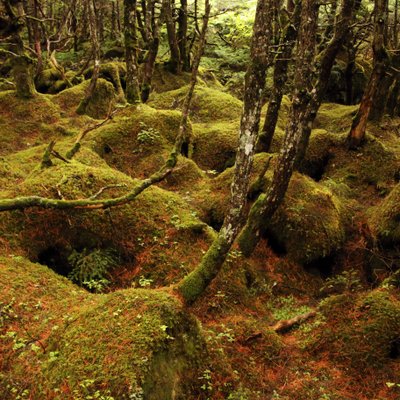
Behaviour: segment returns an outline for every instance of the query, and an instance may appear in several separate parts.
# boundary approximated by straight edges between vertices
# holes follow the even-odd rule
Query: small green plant
[[[342,273],[333,277],[328,278],[325,282],[325,284],[321,287],[320,291],[326,293],[352,293],[358,291],[362,289],[362,285],[359,276],[358,272],[354,270],[349,270]]]
[[[209,369],[205,369],[202,374],[198,379],[202,381],[203,383],[200,388],[206,393],[207,393],[207,396],[211,395],[213,389],[211,372]]]
[[[144,145],[152,145],[160,142],[162,138],[159,131],[153,128],[149,127],[141,121],[140,124],[141,129],[138,134],[137,136],[137,140],[139,144]]]
[[[81,252],[77,252],[75,249],[69,256],[68,260],[72,267],[72,270],[68,276],[74,282],[95,292],[102,292],[110,282],[105,278],[109,270],[117,265],[118,259],[114,251],[110,250],[98,249],[93,250],[89,249],[85,249]]]

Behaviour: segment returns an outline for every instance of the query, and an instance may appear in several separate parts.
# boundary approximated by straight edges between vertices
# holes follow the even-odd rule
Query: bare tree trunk
[[[218,235],[197,267],[177,285],[177,290],[186,303],[192,303],[200,296],[217,275],[244,221],[246,200],[249,183],[249,177],[252,165],[259,125],[262,102],[262,93],[265,85],[266,71],[270,64],[269,52],[270,38],[269,34],[272,26],[272,9],[270,0],[258,0],[252,43],[251,60],[246,76],[244,106],[241,122],[239,146],[236,158],[235,172],[231,190],[230,208]]]
[[[97,25],[97,19],[95,13],[94,0],[89,0],[87,6],[89,23],[90,35],[92,46],[94,58],[94,67],[93,72],[90,83],[87,89],[85,94],[85,98],[81,101],[77,109],[77,114],[84,114],[89,103],[93,96],[95,91],[100,70],[100,47],[98,38]]]
[[[281,41],[279,52],[276,58],[274,66],[273,87],[271,91],[265,120],[263,128],[260,134],[257,146],[257,151],[269,152],[278,119],[279,112],[283,97],[284,87],[288,77],[288,67],[296,41],[298,28],[299,28],[301,11],[301,3],[299,0],[295,6],[285,34]]]
[[[374,66],[368,83],[362,98],[359,109],[355,118],[348,136],[348,144],[350,148],[355,148],[361,145],[364,139],[367,123],[378,87],[381,83],[385,75],[385,69],[390,59],[385,48],[385,41],[387,0],[375,0],[374,21],[374,25],[375,29],[374,33],[373,48],[374,59],[373,64]]]
[[[136,18],[136,14],[137,0],[124,0],[124,33],[125,43],[126,65],[127,69],[126,78],[126,97],[128,102],[133,104],[140,102],[140,94],[138,74],[137,55],[137,49],[138,45],[137,41]]]

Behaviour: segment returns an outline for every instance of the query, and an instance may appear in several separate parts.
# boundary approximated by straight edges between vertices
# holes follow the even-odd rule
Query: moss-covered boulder
[[[313,128],[318,129],[318,128],[326,130],[333,133],[340,133],[347,132],[352,123],[352,120],[358,109],[358,106],[351,106],[343,105],[332,103],[325,103],[321,105],[315,120]]]
[[[91,295],[54,273],[46,267],[32,263],[20,257],[2,257],[0,261],[1,280],[0,293],[1,318],[0,323],[0,349],[3,356],[0,365],[0,396],[4,399],[14,399],[18,393],[33,400],[48,398],[71,400],[87,398],[120,399],[144,398],[151,400],[196,399],[201,391],[201,382],[197,379],[203,369],[206,353],[198,325],[195,319],[186,313],[177,300],[165,292],[133,289],[102,295]]]
[[[53,103],[50,96],[39,94],[31,99],[23,99],[17,98],[14,91],[0,92],[0,107],[1,111],[0,118],[0,155],[8,154],[14,151],[30,147],[34,144],[46,142],[55,135],[57,135],[57,123],[60,118],[60,110],[58,106]]]
[[[199,122],[203,123],[221,121],[228,121],[240,119],[242,108],[242,102],[234,97],[219,90],[206,87],[198,86],[195,91],[192,103],[190,114],[191,119],[195,122]],[[157,109],[179,109],[182,105],[188,89],[188,85],[179,89],[159,94],[151,98],[149,105]]]
[[[93,118],[99,119],[106,118],[108,114],[112,111],[115,105],[116,100],[116,96],[113,84],[101,78],[97,80],[95,91],[93,95],[90,100],[85,109],[86,114]]]
[[[387,197],[379,204],[370,211],[370,223],[374,232],[381,243],[387,245],[395,245],[400,243],[400,184],[397,184]]]
[[[74,252],[105,250],[117,254],[117,267],[122,269],[120,274],[111,274],[110,279],[117,286],[128,286],[143,276],[148,277],[153,285],[164,285],[176,280],[183,276],[187,271],[182,266],[185,262],[189,269],[196,265],[210,241],[206,225],[197,218],[196,213],[180,196],[157,187],[150,187],[134,200],[126,205],[103,211],[95,210],[67,210],[31,209],[0,214],[0,232],[8,247],[15,253],[23,254],[33,260],[38,260],[52,266],[64,275],[71,273],[72,267],[68,257]],[[26,195],[35,195],[49,198],[74,199],[87,198],[93,196],[97,198],[111,198],[125,194],[139,183],[135,180],[100,163],[90,167],[75,160],[67,164],[55,159],[51,168],[34,170],[22,183],[0,193],[2,198],[10,198]],[[193,245],[187,246],[187,241]]]
[[[193,159],[203,170],[213,170],[220,172],[233,165],[235,161],[236,152],[239,140],[239,121],[233,121],[231,122],[202,123],[194,124],[193,128],[194,132],[193,151]]]
[[[321,317],[317,329],[310,338],[310,349],[317,352],[326,354],[337,362],[343,363],[346,367],[350,367],[357,371],[373,371],[377,374],[384,373],[389,381],[390,361],[398,356],[400,337],[400,301],[397,294],[388,290],[378,289],[366,294],[350,295],[346,294],[329,297],[320,304]]]
[[[341,247],[345,239],[345,229],[347,217],[346,208],[338,197],[333,194],[328,188],[301,174],[295,173],[292,178],[283,203],[277,211],[271,221],[265,221],[264,229],[267,236],[286,254],[292,259],[301,263],[309,263],[332,254]],[[202,212],[202,217],[211,225],[218,226],[222,223],[224,215],[228,207],[230,185],[233,175],[233,169],[230,168],[211,181],[210,186],[205,188],[206,193],[201,192],[197,194],[198,205]],[[255,159],[249,195],[254,198],[260,193],[267,190],[272,178],[273,160],[271,166],[264,179],[259,182],[258,177],[264,166],[270,156],[266,154],[258,154]]]

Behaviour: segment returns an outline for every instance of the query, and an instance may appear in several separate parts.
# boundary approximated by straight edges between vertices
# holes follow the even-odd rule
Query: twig
[[[314,310],[309,312],[295,317],[287,320],[283,320],[278,322],[273,326],[272,325],[272,330],[273,330],[278,333],[284,333],[290,330],[294,326],[302,323],[315,316],[316,316],[316,311]]]
[[[107,190],[114,188],[128,187],[127,186],[126,184],[112,184],[114,185],[109,185],[102,188],[95,194],[88,199],[94,200],[100,196],[101,194]]]

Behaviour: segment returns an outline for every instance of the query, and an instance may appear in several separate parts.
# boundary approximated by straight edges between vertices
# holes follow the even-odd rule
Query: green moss
[[[193,159],[203,170],[214,170],[220,172],[234,164],[239,135],[239,122],[218,122],[216,123],[194,124]]]
[[[387,372],[392,349],[400,338],[400,301],[394,294],[386,290],[380,289],[364,294],[350,296],[346,295],[332,296],[322,302],[320,308],[322,315],[321,323],[317,331],[312,335],[310,349],[316,349],[320,352],[326,350],[331,358],[353,368],[358,371],[363,370],[375,370],[376,373]]]
[[[172,148],[176,136],[178,132],[181,118],[180,113],[176,111],[158,111],[145,105],[127,107],[115,117],[112,122],[90,134],[87,139],[94,150],[106,160],[109,165],[134,177],[147,177],[152,173],[158,170],[165,162]]]
[[[84,105],[84,110],[81,110],[83,102],[78,106],[77,113],[81,114],[84,113],[88,115],[93,118],[100,119],[106,118],[108,114],[112,111],[115,105],[116,98],[113,85],[109,82],[101,78],[97,80],[96,87],[93,94],[88,103]]]
[[[333,156],[327,165],[324,172],[324,179],[329,179],[333,180],[338,184],[345,184],[353,191],[353,197],[369,203],[374,197],[376,198],[385,194],[395,185],[397,175],[400,168],[400,161],[395,151],[387,146],[379,139],[371,135],[367,135],[365,143],[359,152],[349,151],[345,146],[345,136],[338,137],[338,145],[332,149]]]
[[[388,245],[392,245],[400,243],[400,184],[397,184],[388,196],[378,205],[371,210],[370,215],[370,223],[375,234],[382,243]]]
[[[116,285],[130,285],[136,276],[146,275],[158,286],[173,281],[184,275],[186,271],[181,264],[186,262],[189,267],[196,264],[210,241],[204,225],[198,218],[194,210],[178,195],[156,187],[150,187],[131,203],[105,211],[76,210],[71,212],[56,210],[28,210],[23,213],[18,212],[4,213],[0,214],[0,229],[2,236],[16,252],[25,254],[31,259],[36,260],[52,248],[64,258],[74,249],[105,249],[109,248],[117,250],[123,260],[130,265],[133,260],[137,260],[135,272],[131,272],[126,279]],[[103,198],[115,197],[124,194],[137,183],[127,176],[99,163],[95,166],[87,166],[75,160],[68,164],[55,159],[53,167],[35,170],[19,185],[1,194],[1,197],[8,198],[23,195],[36,195],[51,198],[78,199],[93,196],[103,188],[110,187],[102,193]],[[187,241],[191,242],[193,246],[187,246]],[[88,160],[91,152],[86,152]],[[85,150],[81,156],[85,158]]]
[[[205,87],[197,86],[192,102],[190,116],[193,121],[202,123],[211,122],[236,120],[240,118],[242,110],[242,102],[230,95],[219,90],[209,88]],[[149,103],[152,107],[159,109],[175,109],[181,106],[186,95],[188,87],[186,86],[179,89],[159,94],[152,97]]]
[[[319,128],[324,129],[331,133],[343,133],[344,131],[348,131],[352,123],[352,120],[356,113],[358,109],[358,105],[353,106],[349,106],[332,103],[325,103],[321,105],[314,123],[314,128],[317,129]]]
[[[49,93],[50,88],[56,83],[54,82],[61,81],[62,79],[61,72],[54,68],[44,69],[35,79],[35,83],[37,90],[41,93]]]
[[[8,310],[2,315],[0,347],[8,360],[1,363],[0,392],[2,398],[10,398],[12,391],[27,390],[31,399],[55,398],[60,399],[76,399],[102,395],[117,399],[127,399],[137,396],[157,400],[167,400],[175,398],[197,398],[193,383],[200,374],[200,367],[205,357],[204,346],[196,320],[183,311],[177,300],[164,292],[132,289],[105,295],[89,295],[44,267],[20,258],[0,258],[2,277],[0,303],[3,311]]]

